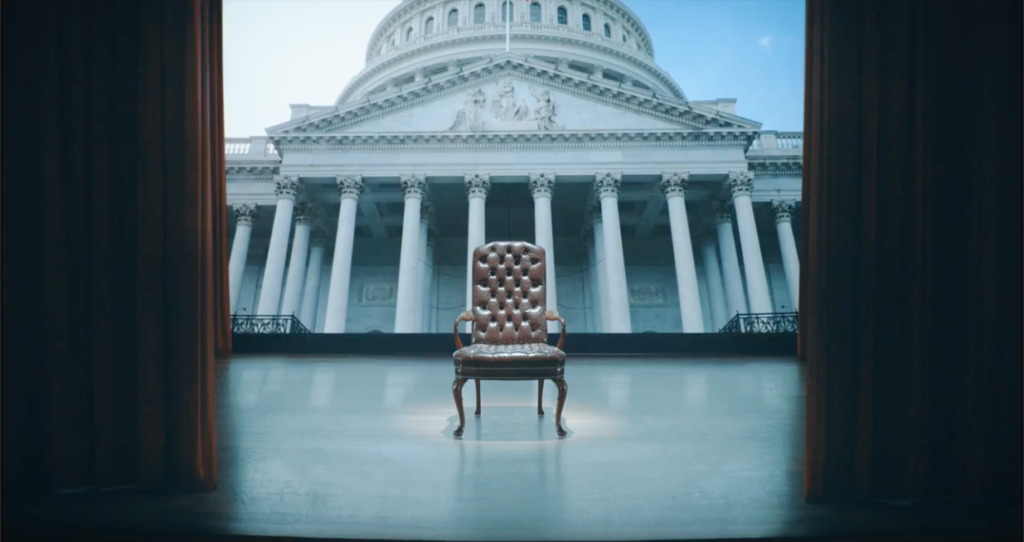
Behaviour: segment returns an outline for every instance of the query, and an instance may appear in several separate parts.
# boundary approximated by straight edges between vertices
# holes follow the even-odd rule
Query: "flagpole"
[[[511,21],[510,10],[511,0],[506,0],[505,3],[506,29],[506,53],[510,52],[510,33]]]

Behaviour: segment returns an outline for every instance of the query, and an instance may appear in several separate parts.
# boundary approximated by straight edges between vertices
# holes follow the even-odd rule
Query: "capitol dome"
[[[684,93],[670,76],[655,64],[653,46],[649,33],[636,15],[619,0],[511,0],[510,51],[516,55],[557,66],[562,71],[597,79],[609,84],[622,84],[634,91],[647,92],[659,100],[679,103],[687,101]],[[366,66],[343,90],[336,103],[339,107],[439,75],[506,53],[505,0],[405,0],[384,18],[374,31],[366,49]]]

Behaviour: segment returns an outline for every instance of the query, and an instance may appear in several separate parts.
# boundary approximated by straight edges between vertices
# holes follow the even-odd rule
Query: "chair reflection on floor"
[[[474,249],[472,269],[472,308],[462,313],[455,321],[454,330],[456,350],[454,354],[455,374],[453,393],[459,417],[459,425],[453,435],[461,436],[465,427],[462,389],[468,378],[475,381],[477,400],[476,415],[481,415],[480,380],[538,380],[538,415],[543,415],[542,402],[544,380],[551,379],[558,388],[555,422],[558,436],[567,435],[561,425],[561,416],[567,393],[567,385],[564,379],[565,354],[562,349],[566,334],[565,321],[554,312],[546,309],[545,272],[545,249],[523,242],[493,242]],[[550,319],[561,322],[561,335],[555,348],[547,344],[547,323]],[[463,347],[458,332],[458,324],[463,321],[471,322],[472,344]]]

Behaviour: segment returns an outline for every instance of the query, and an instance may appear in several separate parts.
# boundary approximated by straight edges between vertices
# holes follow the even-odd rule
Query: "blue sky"
[[[305,103],[319,105],[332,104],[346,83],[363,68],[366,43],[377,24],[399,0],[224,0],[225,123],[229,138],[263,134],[265,128],[289,120],[289,104]],[[737,114],[763,123],[763,129],[802,131],[804,30],[804,0],[624,0],[646,25],[654,41],[656,62],[677,81],[690,99],[737,98]]]
[[[803,130],[804,0],[623,0],[643,21],[653,38],[656,63],[673,77],[690,99],[737,98],[737,114],[763,123],[763,129],[798,131]]]

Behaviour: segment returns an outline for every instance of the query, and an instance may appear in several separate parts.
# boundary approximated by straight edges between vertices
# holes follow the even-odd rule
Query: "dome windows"
[[[480,3],[474,7],[473,16],[473,24],[484,24],[486,16],[486,8],[484,4]]]
[[[592,29],[591,22],[591,18],[589,14],[583,14],[582,19],[582,26],[584,31],[591,31]]]
[[[506,1],[502,2],[500,11],[501,15],[501,22],[506,23],[510,14],[511,8],[510,2],[506,0]]]
[[[537,2],[532,2],[530,6],[530,21],[534,23],[538,23],[542,22],[542,16],[541,5]]]
[[[413,36],[414,28],[410,27],[406,30],[405,39],[407,43],[411,41]]]
[[[607,39],[612,37],[612,32],[611,27],[608,23],[604,24],[604,35]]]
[[[428,35],[434,33],[434,24],[435,22],[433,17],[429,17],[426,21],[424,29],[424,33]]]
[[[448,14],[448,19],[447,24],[448,28],[453,28],[458,27],[459,23],[459,13],[457,9],[452,9]]]
[[[557,23],[563,25],[568,25],[568,13],[565,7],[558,7],[557,12]]]

